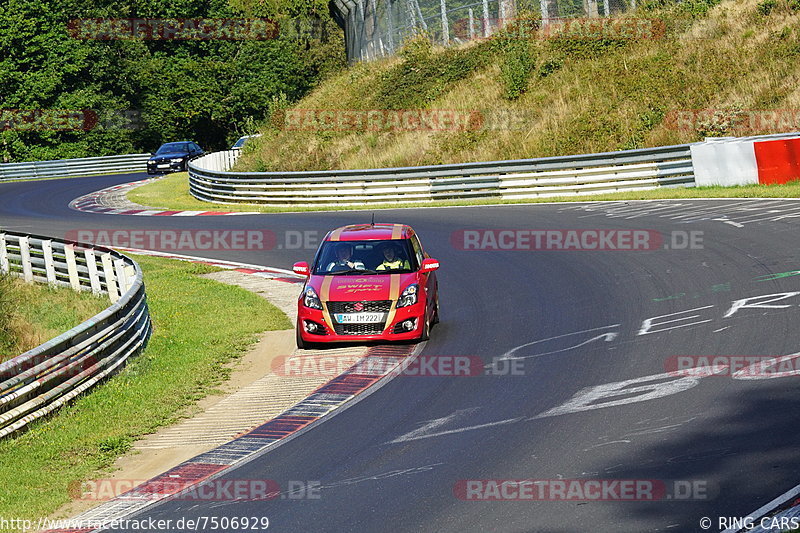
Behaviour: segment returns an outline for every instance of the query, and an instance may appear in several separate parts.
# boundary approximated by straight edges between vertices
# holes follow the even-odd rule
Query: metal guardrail
[[[234,172],[230,170],[238,159],[239,151],[213,152],[191,161],[188,166],[190,193],[200,200],[225,204],[242,203],[276,205],[361,205],[366,204],[468,199],[527,199],[616,192],[695,185],[694,172],[690,148],[692,144],[601,153],[517,160],[377,169],[291,172]],[[708,138],[705,142],[776,139],[798,137],[797,132],[737,138]]]
[[[0,181],[8,181],[19,179],[77,176],[97,174],[105,174],[119,172],[133,172],[146,170],[146,161],[150,158],[150,154],[127,154],[121,155],[73,159],[12,163],[0,163]]]
[[[85,322],[29,351],[0,364],[0,438],[24,428],[30,422],[55,410],[121,368],[129,357],[145,347],[152,329],[141,270],[134,261],[110,249],[14,232],[0,231],[0,273],[20,277],[29,282],[38,282],[109,295],[112,305]]]
[[[219,152],[206,155],[189,162],[189,181],[191,194],[198,199],[218,203],[251,203],[273,205],[345,205],[461,199],[521,199],[623,191],[670,186],[693,186],[694,180],[689,144],[673,146],[592,154],[505,161],[380,169],[289,172],[230,172],[238,154],[227,152]]]

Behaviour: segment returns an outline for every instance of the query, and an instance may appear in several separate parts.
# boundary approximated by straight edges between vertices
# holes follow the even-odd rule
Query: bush
[[[402,62],[382,74],[370,105],[377,109],[417,109],[425,107],[452,88],[454,84],[470,75],[476,70],[485,65],[490,54],[490,49],[486,42],[466,48],[451,48],[434,54],[430,43],[425,37],[419,37],[406,44],[401,51]]]
[[[501,79],[504,89],[504,97],[510,100],[516,100],[527,90],[530,78],[535,68],[535,57],[528,42],[524,40],[513,40],[507,42],[500,66],[500,73]]]
[[[556,72],[562,68],[563,64],[563,60],[559,58],[545,60],[538,70],[538,75],[540,78],[544,78]]]
[[[757,10],[761,15],[768,16],[778,4],[777,0],[764,0],[757,6]]]
[[[623,34],[609,19],[597,18],[583,18],[566,21],[562,27],[554,27],[551,31],[551,38],[547,40],[552,50],[570,58],[580,59],[595,58],[613,51],[626,47],[633,39]]]
[[[639,5],[640,9],[644,11],[653,11],[669,7],[676,7],[678,11],[691,16],[695,18],[704,16],[710,9],[720,3],[722,0],[646,0]]]

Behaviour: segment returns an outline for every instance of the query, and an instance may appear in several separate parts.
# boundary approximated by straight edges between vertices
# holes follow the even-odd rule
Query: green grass
[[[167,175],[152,182],[129,191],[126,196],[129,200],[145,206],[160,208],[160,207],[177,210],[236,210],[229,209],[225,206],[219,206],[211,203],[199,201],[189,194],[188,185],[188,173],[180,172]]]
[[[0,278],[0,307],[2,311],[0,318],[0,361],[14,357],[68,330],[95,315],[111,304],[106,296],[96,296],[87,292],[78,292],[65,288],[55,288],[39,284],[28,284],[18,278]]]
[[[35,518],[48,516],[69,501],[69,483],[101,476],[136,439],[178,419],[198,400],[211,393],[230,374],[230,366],[254,341],[258,332],[292,327],[285,315],[261,297],[238,287],[226,285],[196,276],[217,269],[207,266],[138,255],[136,259],[143,268],[154,332],[144,353],[131,360],[123,371],[48,419],[33,423],[28,431],[14,438],[0,441],[0,517]]]
[[[760,185],[720,187],[666,188],[639,191],[579,196],[570,196],[516,200],[489,199],[481,200],[448,200],[427,202],[380,204],[365,206],[345,206],[337,205],[321,207],[274,206],[243,204],[215,204],[198,200],[188,193],[187,175],[183,173],[170,175],[156,182],[142,186],[129,192],[128,199],[152,207],[174,210],[250,211],[267,213],[309,211],[333,211],[375,209],[376,210],[409,207],[472,206],[482,205],[596,201],[607,200],[636,200],[702,198],[765,198],[769,197],[786,198],[800,198],[800,181],[795,181],[785,185]]]

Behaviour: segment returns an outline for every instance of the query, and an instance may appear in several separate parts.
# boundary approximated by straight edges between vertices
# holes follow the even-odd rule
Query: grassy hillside
[[[800,110],[800,0],[652,0],[617,22],[634,28],[635,18],[663,23],[664,33],[634,38],[605,34],[600,38],[587,38],[583,30],[545,36],[540,32],[510,29],[508,34],[446,50],[432,49],[421,40],[408,44],[399,58],[357,65],[326,81],[294,107],[274,111],[270,123],[262,127],[263,136],[247,149],[238,168],[251,171],[362,168],[430,164],[572,154],[673,144],[698,140],[708,135],[745,134],[800,130],[799,117],[781,122],[752,120],[752,113],[767,110]],[[473,111],[489,120],[465,131],[342,131],[305,118],[300,127],[286,125],[301,109],[370,110],[432,109]],[[716,110],[723,110],[712,117],[691,121],[691,127],[677,127],[675,113],[682,110]],[[514,127],[505,126],[502,116],[514,118]]]

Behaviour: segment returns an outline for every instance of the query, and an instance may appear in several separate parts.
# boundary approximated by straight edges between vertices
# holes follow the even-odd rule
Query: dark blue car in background
[[[193,142],[189,141],[181,141],[179,142],[171,142],[163,144],[152,156],[147,163],[147,170],[148,174],[165,173],[183,171],[187,170],[188,161],[193,158],[202,155],[204,152],[200,146]]]

